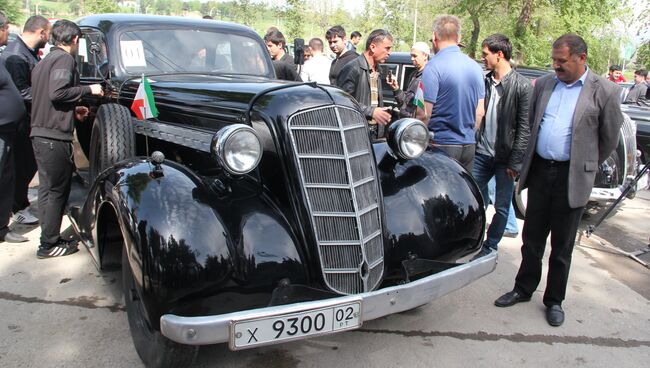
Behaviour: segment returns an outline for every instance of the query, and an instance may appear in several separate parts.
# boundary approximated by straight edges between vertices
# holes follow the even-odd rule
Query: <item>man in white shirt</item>
[[[329,76],[331,64],[331,60],[323,54],[323,48],[324,48],[322,40],[318,38],[312,38],[309,42],[309,46],[311,49],[312,57],[304,63],[302,70],[300,74],[303,82],[316,82],[320,84],[330,84]]]

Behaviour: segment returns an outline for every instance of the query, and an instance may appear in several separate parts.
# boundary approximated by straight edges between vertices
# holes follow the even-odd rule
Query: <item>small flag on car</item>
[[[152,118],[156,118],[158,115],[158,111],[155,104],[153,93],[150,86],[149,81],[143,74],[141,80],[140,84],[136,93],[135,97],[131,106],[131,110],[135,113],[138,119],[143,120]]]
[[[422,109],[424,109],[424,92],[423,83],[420,81],[419,85],[413,100],[413,104],[418,107]]]

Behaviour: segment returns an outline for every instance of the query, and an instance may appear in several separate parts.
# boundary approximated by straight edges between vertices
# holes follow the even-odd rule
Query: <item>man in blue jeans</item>
[[[477,132],[477,145],[473,170],[474,177],[478,184],[487,205],[488,201],[488,183],[493,176],[496,181],[495,212],[487,232],[487,237],[480,252],[475,257],[480,257],[496,250],[505,230],[514,187],[514,181],[520,169],[530,133],[528,122],[528,111],[529,97],[532,87],[530,81],[513,70],[510,64],[512,46],[506,35],[494,34],[485,39],[482,44],[482,59],[489,73],[485,76],[486,103],[485,116]]]

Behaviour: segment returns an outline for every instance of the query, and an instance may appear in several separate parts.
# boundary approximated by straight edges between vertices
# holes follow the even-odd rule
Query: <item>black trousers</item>
[[[533,160],[527,181],[528,185],[528,202],[522,236],[523,244],[521,249],[522,259],[515,283],[515,290],[524,295],[529,296],[535,291],[540,281],[542,272],[542,261],[549,232],[551,236],[551,249],[548,268],[547,283],[543,301],[546,306],[560,305],[565,298],[566,289],[576,234],[584,208],[571,208],[568,204],[568,182],[569,166],[568,162],[559,163],[548,161],[536,156]]]
[[[451,157],[458,161],[470,174],[473,172],[474,159],[475,155],[475,144],[457,145],[449,145],[435,144],[435,143],[431,146],[441,149],[447,153]]]
[[[0,133],[0,237],[3,237],[9,231],[8,227],[11,214],[11,208],[13,200],[14,190],[15,173],[14,150],[13,145],[15,134],[10,132],[4,133]]]
[[[24,130],[19,130],[14,141],[15,175],[15,187],[12,210],[14,213],[29,207],[28,192],[29,184],[33,178],[37,170],[37,165],[31,141],[29,137],[29,129]]]
[[[38,196],[39,218],[41,226],[41,246],[52,246],[59,240],[62,218],[70,193],[72,175],[74,171],[73,150],[71,142],[55,140],[35,136],[32,140],[33,149],[38,167],[39,183]]]

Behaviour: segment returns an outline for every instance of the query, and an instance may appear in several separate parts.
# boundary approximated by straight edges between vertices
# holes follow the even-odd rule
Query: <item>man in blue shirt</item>
[[[551,235],[551,250],[548,265],[548,273],[543,302],[546,307],[546,320],[552,326],[560,326],[564,320],[564,312],[561,305],[565,297],[572,252],[579,223],[590,194],[598,167],[616,147],[623,118],[620,108],[619,87],[590,71],[586,65],[587,45],[580,36],[573,34],[564,34],[553,43],[552,58],[555,74],[542,77],[537,80],[531,98],[529,117],[531,130],[529,143],[520,174],[521,188],[528,188],[528,201],[522,237],[522,259],[513,290],[503,295],[495,301],[495,306],[504,307],[530,300],[540,281],[542,272],[542,260],[549,232]]]
[[[446,15],[440,15],[434,20],[432,41],[435,55],[427,64],[424,70],[422,80],[424,89],[425,111],[418,114],[424,123],[428,123],[429,129],[433,134],[432,145],[443,150],[460,163],[470,172],[472,172],[475,146],[475,129],[479,126],[484,114],[484,101],[485,91],[482,68],[476,62],[461,52],[459,46],[461,29],[459,20],[456,16]]]

